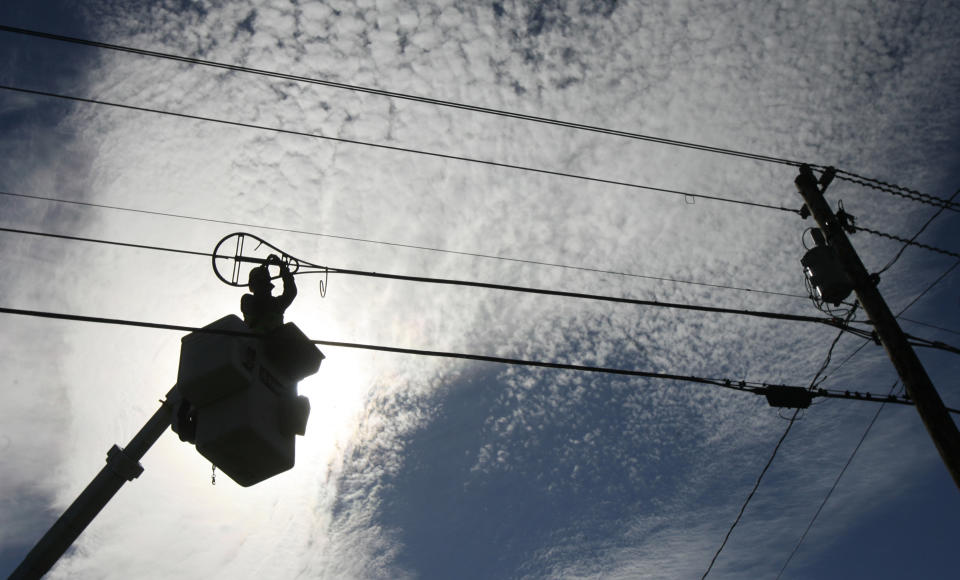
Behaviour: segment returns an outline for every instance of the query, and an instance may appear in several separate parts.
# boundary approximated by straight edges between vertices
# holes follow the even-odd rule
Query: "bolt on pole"
[[[905,387],[907,393],[913,400],[924,424],[956,485],[960,488],[960,433],[916,354],[876,286],[876,282],[869,274],[849,240],[838,219],[822,195],[834,174],[832,168],[827,170],[819,182],[808,165],[800,166],[800,174],[795,180],[795,184],[805,203],[852,282],[858,301],[873,323],[878,336]]]

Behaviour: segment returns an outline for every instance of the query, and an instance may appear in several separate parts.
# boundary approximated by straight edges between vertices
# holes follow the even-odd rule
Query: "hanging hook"
[[[325,298],[328,286],[329,267],[324,267],[324,279],[319,282],[319,289],[321,297]]]

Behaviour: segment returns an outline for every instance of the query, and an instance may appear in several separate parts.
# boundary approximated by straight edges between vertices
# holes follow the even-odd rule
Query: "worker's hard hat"
[[[258,287],[263,287],[271,288],[275,287],[271,281],[268,269],[262,265],[254,268],[249,272],[248,285],[251,289]]]

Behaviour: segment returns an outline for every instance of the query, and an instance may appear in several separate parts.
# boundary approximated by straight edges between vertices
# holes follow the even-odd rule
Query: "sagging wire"
[[[879,416],[885,405],[882,404],[877,410],[842,468],[799,539],[778,573],[775,580],[779,580],[799,549],[821,513],[824,507],[837,487],[841,479],[847,470],[879,417]],[[896,381],[891,387],[888,396],[893,396],[899,381]]]
[[[922,203],[955,211],[960,211],[960,205],[952,201],[937,197],[930,194],[923,193],[913,189],[890,183],[877,179],[865,177],[842,169],[836,169],[836,177],[840,179],[866,187]]]
[[[914,241],[916,236],[912,239],[908,239],[903,237],[878,231],[873,229],[861,226],[855,226],[855,231],[858,232],[862,231],[880,237],[903,243],[906,246],[914,246],[938,253],[944,255],[956,258],[960,258],[960,252],[956,252]]]
[[[803,409],[799,409],[795,410],[800,412],[799,413],[795,413],[793,417],[787,417],[783,415],[784,408],[778,408],[777,413],[777,417],[782,420],[787,421],[795,422],[796,421],[801,421],[805,418],[805,413]],[[811,403],[812,406],[815,403]]]
[[[729,528],[722,542],[716,551],[700,580],[705,580],[708,576],[727,543],[733,532],[741,520],[747,507],[757,491],[765,475],[771,466],[781,447],[796,421],[802,409],[796,408],[792,416],[788,419],[789,423],[776,444],[769,458],[760,473],[753,487],[747,496],[740,509],[738,514]],[[842,328],[837,334],[830,346],[823,362],[811,381],[808,390],[813,392],[818,384],[819,378],[829,365],[835,348],[843,334]]]
[[[935,341],[917,337],[904,333],[911,345],[916,347],[936,349],[955,354],[960,354],[960,348],[944,343],[941,341]]]
[[[290,273],[303,274],[323,273],[327,277],[330,273],[451,286],[458,286],[584,299],[644,306],[662,307],[693,311],[743,315],[762,318],[803,322],[814,322],[840,328],[862,337],[871,335],[869,331],[852,327],[840,317],[824,318],[785,313],[758,311],[712,306],[666,302],[623,297],[607,296],[541,288],[525,287],[484,282],[395,274],[329,267],[297,258],[264,241],[257,247],[267,246],[271,252],[282,256],[293,265]],[[238,232],[226,236],[218,242],[211,257],[216,276],[226,284],[237,287],[245,286],[237,267],[238,261],[252,266],[267,263],[267,258],[238,254],[230,255],[224,248],[243,247],[234,238],[259,238],[251,234]],[[231,273],[229,277],[221,271],[222,260],[233,261],[229,269]]]
[[[918,237],[929,227],[932,222],[942,214],[946,207],[939,208],[918,230],[900,249],[894,257],[882,268],[876,274],[882,274],[897,262],[909,246],[914,245]],[[948,201],[951,202],[960,194],[960,189],[957,189],[949,199]]]
[[[508,365],[533,367],[668,380],[710,385],[734,390],[759,394],[772,384],[745,380],[734,382],[729,379],[713,378],[638,370],[622,369],[546,361],[519,359],[468,353],[417,349],[380,345],[313,339],[309,341],[316,345],[400,354],[484,362]],[[0,314],[6,314],[101,324],[115,325],[182,332],[197,332],[214,335],[252,337],[262,337],[261,333],[241,332],[168,323],[140,321],[44,311],[18,309],[0,306]],[[845,391],[818,389],[811,395],[818,397],[852,399],[871,402],[889,402],[907,405],[915,405],[907,396],[901,399],[884,399],[882,395]],[[960,414],[960,409],[946,408],[949,413]],[[805,387],[792,387],[800,390]]]

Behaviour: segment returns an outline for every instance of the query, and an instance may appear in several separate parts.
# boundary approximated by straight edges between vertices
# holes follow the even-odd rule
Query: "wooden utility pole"
[[[832,168],[826,171],[820,184],[809,166],[803,165],[795,181],[796,187],[805,200],[806,206],[817,223],[850,279],[861,306],[869,317],[908,394],[913,400],[924,424],[956,484],[960,489],[960,432],[935,389],[930,379],[894,316],[876,287],[876,281],[869,274],[846,235],[838,219],[822,195],[833,176]]]

